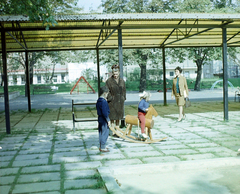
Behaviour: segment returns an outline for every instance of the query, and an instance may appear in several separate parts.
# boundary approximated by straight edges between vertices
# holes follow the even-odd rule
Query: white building
[[[173,79],[175,76],[175,69],[177,66],[181,67],[183,71],[182,74],[182,75],[188,79],[196,79],[197,73],[197,68],[196,64],[192,61],[191,60],[187,60],[182,63],[176,62],[172,64],[166,63],[166,78],[169,79]]]
[[[55,66],[53,80],[52,78],[53,83],[64,83],[68,82],[69,78],[68,73],[68,67],[65,65],[58,64]],[[19,69],[21,70],[13,70],[10,72],[8,72],[8,79],[9,85],[24,85],[25,83],[25,73],[24,69]],[[43,84],[47,83],[48,78],[50,77],[52,73],[52,69],[34,69],[33,80],[33,84]]]

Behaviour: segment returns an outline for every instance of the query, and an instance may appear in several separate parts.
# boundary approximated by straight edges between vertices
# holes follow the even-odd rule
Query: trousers
[[[104,118],[104,117],[99,116],[98,119],[98,125],[99,139],[100,149],[104,149],[106,148],[106,144],[109,134],[109,130],[107,121]]]
[[[145,117],[146,113],[140,112],[138,112],[138,117],[140,121],[141,129],[141,133],[145,133]]]

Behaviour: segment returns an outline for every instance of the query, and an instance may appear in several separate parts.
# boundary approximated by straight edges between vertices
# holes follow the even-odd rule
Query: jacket
[[[107,101],[104,98],[100,97],[99,97],[97,101],[96,106],[98,117],[102,117],[106,122],[110,121],[109,117],[110,111]]]
[[[184,96],[185,97],[189,95],[188,90],[188,88],[186,78],[181,75],[179,75],[179,84],[180,96]],[[177,90],[176,86],[177,82],[177,78],[176,76],[173,80],[172,92],[172,96],[176,96],[177,94]],[[185,92],[185,96],[184,94]]]
[[[110,77],[106,82],[106,86],[108,87],[109,91],[107,99],[110,110],[110,112],[109,116],[110,120],[119,120],[123,118],[124,114],[124,102],[126,99],[126,91],[125,82],[123,79],[119,78],[118,84],[113,77]]]

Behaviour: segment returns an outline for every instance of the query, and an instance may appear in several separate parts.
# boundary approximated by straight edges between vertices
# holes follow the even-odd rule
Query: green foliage
[[[194,0],[185,0],[183,1],[178,1],[177,7],[178,7],[179,12],[197,13],[202,13],[211,12],[212,10],[212,6],[213,8],[212,2],[209,0],[196,1]]]
[[[43,25],[45,25],[48,30],[51,24],[52,26],[56,25],[57,23],[54,17],[56,14],[71,13],[76,13],[82,9],[76,7],[77,1],[78,0],[51,0],[53,1],[45,0],[4,0],[0,2],[0,15],[27,15],[32,22],[38,21],[42,21]]]

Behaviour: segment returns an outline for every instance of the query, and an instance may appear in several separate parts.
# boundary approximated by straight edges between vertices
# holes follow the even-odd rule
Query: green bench
[[[90,103],[74,103],[74,100],[72,100],[72,111],[73,125],[73,129],[75,132],[75,122],[85,122],[98,121],[98,118],[97,117],[93,118],[77,118],[75,113],[74,112],[74,107],[77,106],[81,106],[92,105],[96,105],[96,102]]]
[[[34,86],[33,89],[33,96],[34,94],[34,93],[39,92],[37,93],[42,92],[54,92],[55,93],[58,89],[58,87],[54,86]]]

